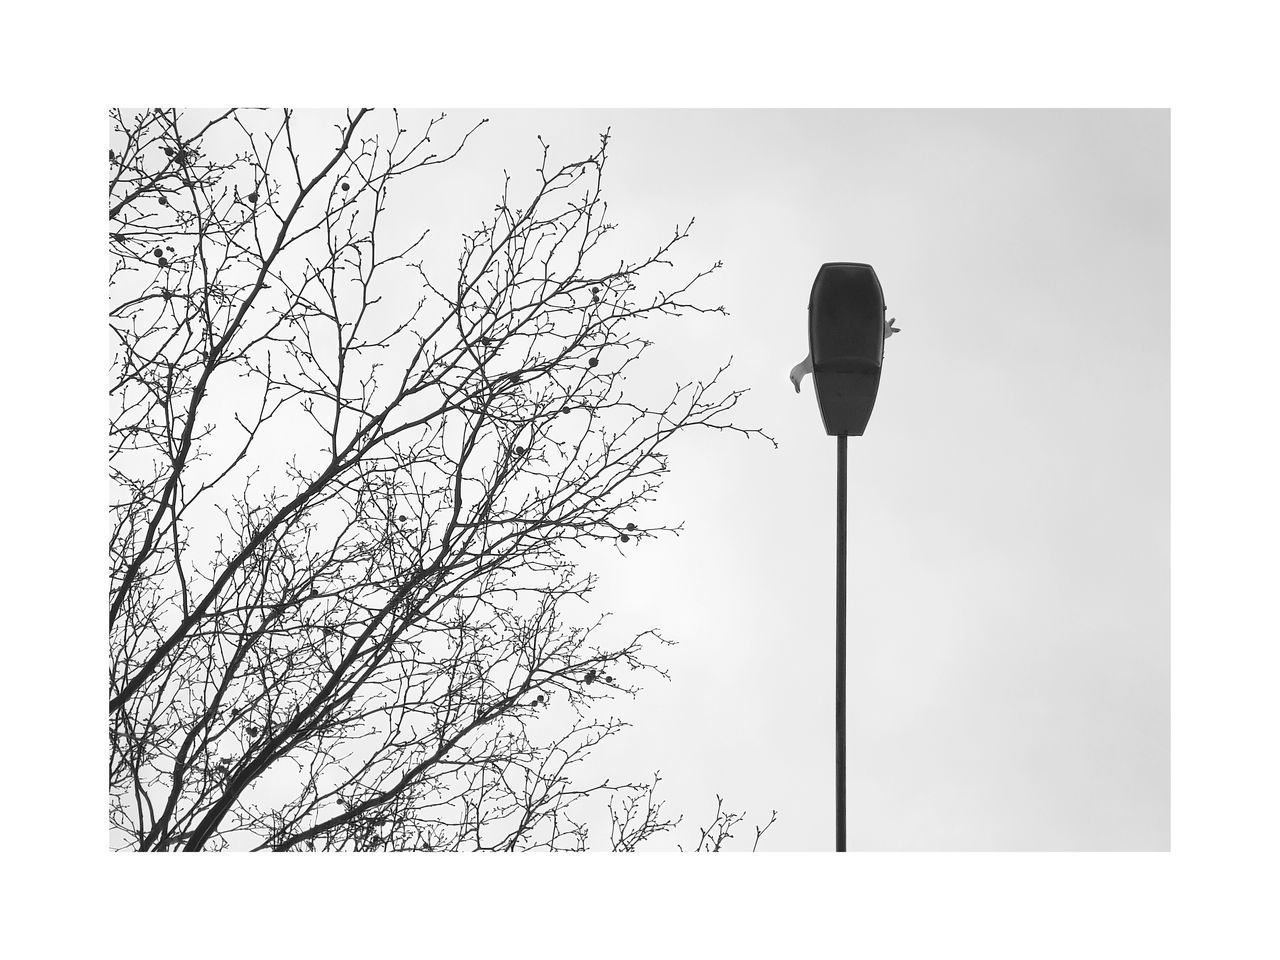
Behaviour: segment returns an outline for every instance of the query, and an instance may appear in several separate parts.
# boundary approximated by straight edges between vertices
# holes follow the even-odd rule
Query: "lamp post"
[[[863,435],[873,409],[880,381],[885,340],[898,330],[886,316],[883,291],[873,268],[868,264],[839,262],[822,264],[812,286],[808,310],[809,356],[791,371],[790,378],[798,394],[803,376],[811,372],[824,429],[837,438],[836,568],[836,672],[835,697],[836,851],[846,851],[846,590],[847,568],[847,438]]]

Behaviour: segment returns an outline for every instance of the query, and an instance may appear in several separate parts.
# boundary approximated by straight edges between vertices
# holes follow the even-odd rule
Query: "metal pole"
[[[846,720],[846,596],[847,564],[847,435],[838,435],[837,440],[837,534],[836,579],[836,682],[835,690],[836,808],[836,852],[846,852],[846,744],[845,740]]]

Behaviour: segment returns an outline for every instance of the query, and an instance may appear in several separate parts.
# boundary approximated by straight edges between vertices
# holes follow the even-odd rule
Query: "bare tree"
[[[546,144],[526,197],[516,201],[509,176],[496,205],[444,270],[421,253],[428,232],[388,237],[388,203],[395,190],[458,156],[476,127],[439,146],[443,117],[418,125],[398,113],[349,112],[332,128],[292,112],[232,111],[199,119],[168,109],[114,111],[109,171],[112,362],[110,593],[110,786],[113,845],[121,849],[424,850],[587,849],[592,831],[591,797],[606,798],[609,846],[626,851],[670,829],[650,781],[600,780],[581,774],[587,756],[625,723],[605,712],[608,697],[635,693],[663,639],[651,629],[616,640],[596,612],[576,622],[566,604],[589,598],[595,578],[581,568],[584,548],[605,543],[625,551],[679,527],[645,522],[676,436],[699,429],[754,434],[729,420],[742,391],[719,386],[724,368],[649,405],[622,391],[622,379],[650,345],[640,334],[649,318],[722,311],[695,304],[690,288],[719,264],[646,294],[640,284],[666,267],[690,223],[642,259],[604,259],[610,225],[600,190],[609,135],[588,158],[555,167]]]

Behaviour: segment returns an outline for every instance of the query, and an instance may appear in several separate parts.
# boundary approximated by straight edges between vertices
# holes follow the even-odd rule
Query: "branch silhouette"
[[[292,111],[228,111],[204,120],[158,109],[114,112],[109,162],[112,365],[110,588],[110,777],[113,844],[131,850],[586,850],[597,820],[611,849],[630,850],[676,827],[654,796],[658,780],[594,780],[581,772],[597,746],[626,725],[606,712],[610,699],[635,693],[646,675],[664,675],[655,655],[665,641],[652,629],[619,636],[598,612],[581,621],[596,581],[583,562],[593,544],[627,551],[680,528],[650,518],[675,437],[705,431],[764,436],[731,418],[743,391],[723,385],[728,364],[647,404],[622,385],[648,348],[646,321],[724,311],[697,304],[692,289],[719,263],[650,292],[649,276],[667,270],[692,221],[638,259],[605,258],[611,225],[602,192],[609,134],[588,157],[556,166],[545,142],[528,189],[506,177],[495,205],[443,267],[424,226],[408,235],[388,217],[394,193],[457,157],[482,125],[446,134],[446,120],[349,110],[331,129]]]

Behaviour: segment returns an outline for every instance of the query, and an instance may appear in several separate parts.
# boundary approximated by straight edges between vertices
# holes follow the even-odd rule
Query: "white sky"
[[[1169,833],[1169,126],[1165,111],[610,111],[451,111],[441,139],[491,117],[460,158],[426,177],[422,188],[392,196],[390,232],[432,225],[428,256],[454,259],[459,234],[493,209],[504,167],[514,175],[513,205],[538,162],[540,133],[561,162],[585,157],[607,126],[614,133],[605,188],[618,251],[641,256],[692,215],[698,224],[677,260],[682,275],[722,259],[725,268],[705,282],[702,299],[731,313],[655,324],[641,390],[710,373],[732,353],[731,382],[750,388],[739,422],[767,429],[781,446],[716,434],[683,442],[655,512],[686,524],[682,537],[592,555],[603,582],[594,599],[623,634],[656,627],[679,645],[662,653],[673,677],[618,709],[635,726],[601,753],[599,769],[622,779],[661,770],[669,807],[706,821],[719,794],[757,820],[780,814],[762,849],[821,850],[832,848],[834,440],[823,433],[809,380],[796,397],[786,373],[807,352],[805,307],[813,275],[824,260],[873,263],[903,334],[890,340],[877,408],[865,437],[850,440],[849,835],[851,849],[1167,849]]]
[[[625,713],[636,724],[607,756],[611,770],[662,769],[669,798],[694,817],[710,808],[716,790],[755,815],[780,810],[766,849],[829,849],[832,843],[832,765],[834,440],[822,432],[810,381],[797,398],[785,374],[806,353],[805,302],[818,264],[831,259],[872,262],[904,334],[889,341],[879,401],[866,436],[850,441],[849,836],[852,849],[1167,849],[1169,837],[1169,125],[1165,111],[612,111],[497,111],[467,154],[481,204],[497,168],[529,169],[540,132],[564,160],[590,148],[606,125],[614,136],[605,190],[621,241],[637,252],[692,215],[699,221],[681,264],[726,263],[704,291],[732,315],[666,325],[650,358],[657,378],[689,378],[733,353],[737,381],[752,388],[741,417],[772,432],[781,448],[719,436],[682,447],[660,505],[664,516],[685,519],[685,535],[601,564],[600,606],[614,611],[619,628],[657,626],[680,645],[668,654],[673,681],[654,685]]]

